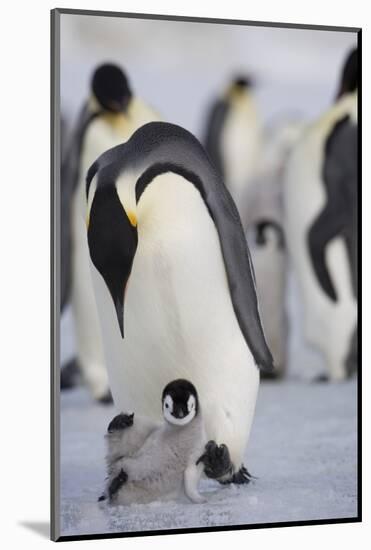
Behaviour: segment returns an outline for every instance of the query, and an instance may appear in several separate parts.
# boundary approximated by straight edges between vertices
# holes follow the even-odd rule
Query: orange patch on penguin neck
[[[137,219],[136,215],[133,211],[129,211],[127,214],[129,220],[132,226],[135,227],[137,226]]]

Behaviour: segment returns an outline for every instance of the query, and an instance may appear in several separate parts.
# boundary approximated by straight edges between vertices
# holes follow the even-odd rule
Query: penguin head
[[[353,92],[357,89],[358,85],[358,52],[355,47],[348,55],[343,66],[341,79],[337,97],[338,100],[344,94]]]
[[[275,220],[263,219],[258,222],[255,227],[255,239],[256,244],[260,247],[272,244],[276,246],[280,249],[284,249],[285,245],[284,233],[281,226]]]
[[[233,81],[232,86],[237,89],[244,90],[251,88],[253,83],[251,77],[238,75]]]
[[[178,379],[171,382],[164,388],[162,396],[162,404],[164,419],[171,424],[179,426],[183,426],[191,422],[198,413],[199,407],[197,391],[193,384],[186,380],[182,379]]]
[[[231,100],[237,99],[243,97],[250,92],[253,83],[251,78],[247,76],[239,75],[234,78],[230,84],[227,90],[227,97]]]
[[[117,113],[125,110],[129,104],[132,94],[128,80],[121,68],[116,65],[107,63],[99,66],[95,71],[92,78],[91,85],[92,92],[102,108],[107,111]]]

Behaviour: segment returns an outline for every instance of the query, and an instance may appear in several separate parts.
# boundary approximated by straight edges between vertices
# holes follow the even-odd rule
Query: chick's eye
[[[169,408],[169,406],[166,402],[165,407],[168,408]]]

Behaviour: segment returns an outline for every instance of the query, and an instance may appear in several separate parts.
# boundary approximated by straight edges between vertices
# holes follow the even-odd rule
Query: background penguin
[[[246,191],[259,165],[262,142],[262,134],[261,121],[252,91],[252,84],[250,78],[240,77],[234,80],[228,88],[223,98],[216,101],[212,107],[207,119],[204,142],[206,150],[229,190],[239,209],[242,205]]]
[[[102,155],[89,170],[87,178],[88,217],[88,238],[93,276],[107,360],[111,388],[116,406],[124,411],[133,410],[152,418],[158,416],[157,397],[167,380],[175,377],[191,379],[199,392],[208,439],[218,442],[205,459],[209,463],[215,462],[215,477],[233,479],[231,465],[236,475],[240,469],[252,422],[259,383],[259,368],[273,369],[272,358],[264,337],[259,315],[252,263],[237,210],[228,192],[197,139],[181,127],[164,123],[150,123],[137,130],[127,143],[116,147]]]
[[[134,414],[121,414],[115,417],[109,425],[106,437],[108,448],[106,460],[108,477],[105,492],[99,500],[104,500],[108,497],[112,504],[127,504],[148,502],[159,499],[174,498],[184,491],[190,500],[198,504],[206,500],[198,493],[198,485],[203,469],[203,463],[198,460],[205,450],[206,440],[196,389],[189,381],[180,379],[167,384],[162,394],[162,411],[165,422],[156,423],[146,418],[134,418]]]
[[[128,139],[138,127],[149,121],[159,119],[158,115],[133,94],[126,75],[117,65],[105,64],[98,67],[94,72],[91,83],[91,96],[83,107],[68,150],[62,165],[62,299],[61,308],[65,306],[70,295],[75,323],[77,346],[77,362],[94,397],[103,402],[110,401],[108,381],[104,361],[100,330],[89,265],[89,255],[86,236],[85,201],[85,174],[90,165],[102,152]],[[62,386],[76,375],[76,360],[62,369]]]
[[[320,119],[307,129],[292,154],[286,174],[285,193],[286,233],[290,253],[303,296],[305,320],[305,335],[308,341],[323,352],[330,378],[335,380],[344,379],[350,366],[349,361],[356,362],[355,342],[357,279],[356,271],[357,229],[357,94],[356,90],[357,54],[353,51],[346,61],[339,90],[341,95],[333,106]]]
[[[280,376],[284,374],[287,361],[288,330],[286,308],[287,265],[288,260],[283,229],[283,185],[282,176],[289,152],[300,135],[303,125],[297,120],[286,119],[265,132],[262,158],[258,173],[249,186],[243,203],[241,207],[241,213],[246,225],[246,235],[250,248],[256,276],[260,310],[267,340],[274,359],[275,369],[273,373],[264,376]]]

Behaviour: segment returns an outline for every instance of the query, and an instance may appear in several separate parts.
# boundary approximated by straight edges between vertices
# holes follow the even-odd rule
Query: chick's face
[[[165,394],[163,401],[163,414],[166,421],[174,425],[183,426],[192,421],[196,414],[197,410],[195,396],[191,394],[186,395],[181,398],[175,398],[170,394]]]

